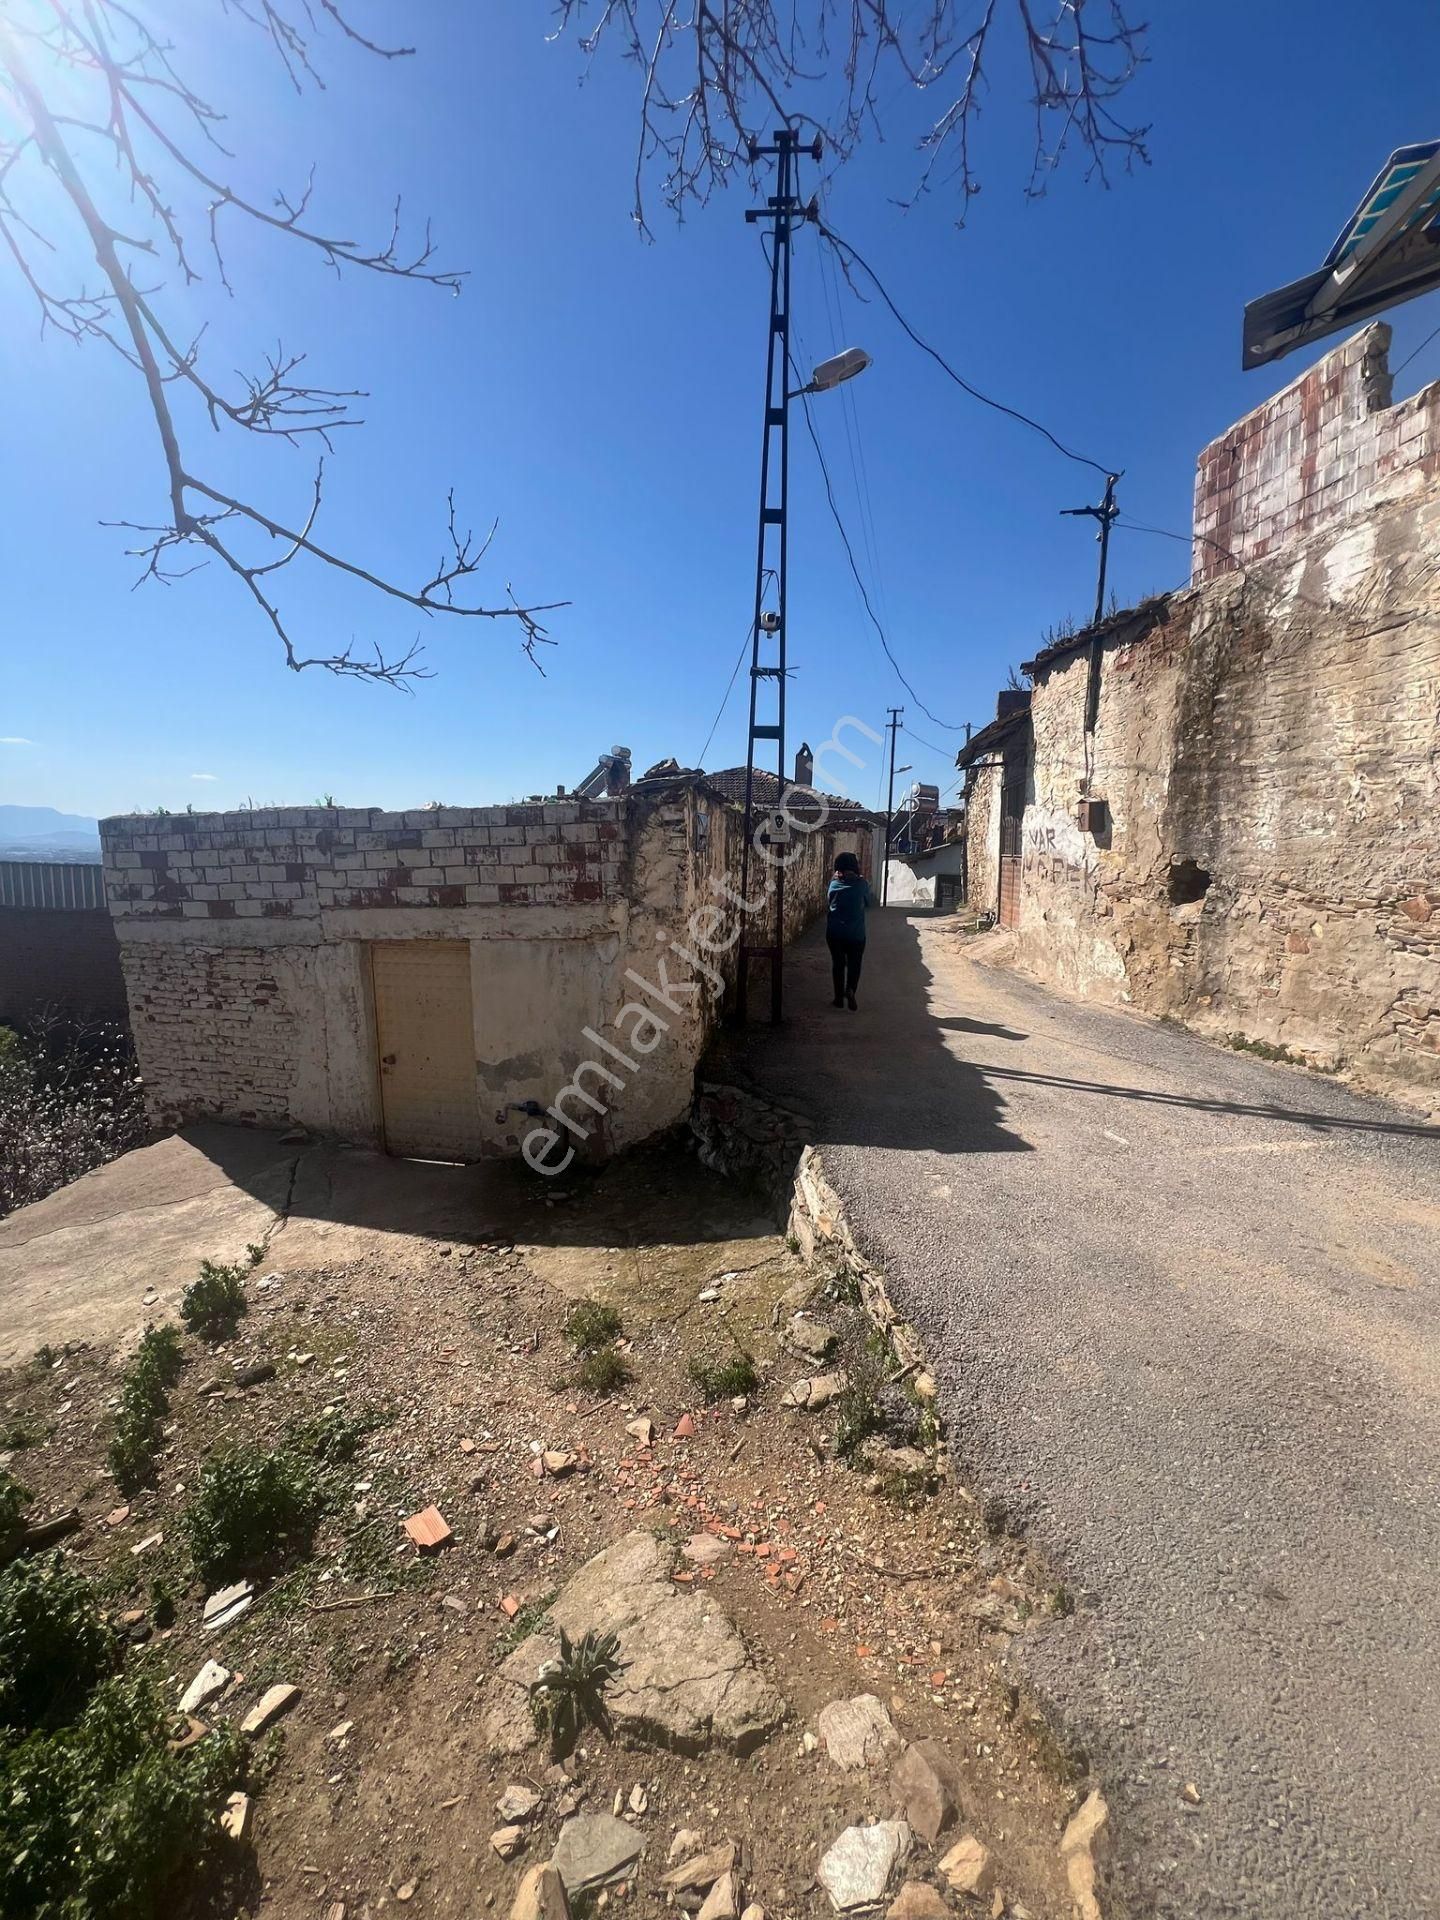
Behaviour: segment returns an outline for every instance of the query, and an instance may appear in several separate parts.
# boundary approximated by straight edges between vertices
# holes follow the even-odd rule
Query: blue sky
[[[436,676],[411,697],[314,672],[292,676],[239,589],[212,569],[172,587],[131,590],[137,567],[104,519],[150,517],[162,472],[144,401],[112,355],[39,339],[28,295],[0,270],[0,377],[6,397],[7,656],[0,705],[0,744],[0,799],[82,812],[307,800],[328,791],[347,804],[485,803],[575,782],[611,742],[694,762],[750,622],[766,287],[739,185],[678,227],[654,198],[654,245],[639,241],[629,217],[635,134],[633,73],[606,61],[582,85],[579,49],[546,42],[543,6],[434,4],[403,11],[419,55],[388,66],[338,49],[327,62],[328,91],[301,102],[224,37],[200,49],[201,77],[225,102],[248,179],[261,190],[295,182],[318,159],[317,208],[339,228],[381,230],[393,192],[432,216],[443,259],[471,270],[462,296],[327,271],[293,246],[235,231],[230,302],[207,283],[174,298],[186,323],[210,322],[218,367],[237,365],[277,339],[308,349],[317,380],[370,390],[366,421],[332,463],[325,528],[331,542],[380,569],[422,579],[437,556],[447,486],[477,526],[500,517],[488,580],[533,600],[564,599],[541,680],[504,627],[397,616],[322,577],[296,586],[302,635],[324,649],[379,633],[393,647],[421,629]],[[898,211],[917,164],[904,123],[860,152],[829,188],[828,218],[869,256],[916,325],[980,386],[1040,417],[1072,445],[1125,469],[1121,505],[1135,518],[1185,533],[1197,449],[1303,369],[1303,356],[1242,375],[1238,337],[1244,301],[1313,267],[1391,147],[1437,132],[1433,82],[1440,29],[1431,0],[1378,0],[1360,25],[1346,0],[1317,0],[1307,9],[1171,2],[1157,14],[1129,111],[1152,123],[1153,165],[1102,190],[1073,167],[1028,203],[1029,120],[1018,75],[998,68],[980,131],[981,193],[962,232],[945,193]],[[813,236],[797,241],[795,324],[811,358],[857,342],[875,362],[847,396],[817,400],[815,417],[868,580],[906,673],[939,721],[984,723],[1005,674],[1058,620],[1087,614],[1095,580],[1092,529],[1058,512],[1096,498],[1097,477],[961,395],[918,355],[880,308],[828,287]],[[802,429],[792,445],[791,738],[822,739],[845,712],[882,725],[886,705],[903,701],[917,775],[949,781],[955,742],[898,687],[859,604]],[[298,513],[309,483],[304,456],[215,446],[212,467]],[[1184,544],[1118,532],[1111,580],[1122,602],[1185,579]],[[1434,297],[1395,312],[1395,365],[1440,321]],[[744,759],[743,674],[706,764]],[[1440,374],[1439,339],[1400,376],[1398,394]],[[356,17],[383,31],[387,8],[356,5]]]

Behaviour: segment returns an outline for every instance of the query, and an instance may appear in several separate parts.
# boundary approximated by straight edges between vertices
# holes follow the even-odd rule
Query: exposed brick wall
[[[1391,405],[1392,378],[1387,365],[1391,328],[1379,323],[1362,330],[1205,448],[1199,455],[1195,486],[1192,585],[1266,558],[1293,538],[1317,532],[1379,502],[1425,491],[1440,468],[1440,382],[1397,405]]]
[[[81,1018],[125,1019],[126,998],[116,934],[109,915],[102,910],[0,907],[0,1021],[20,1022],[49,1006]]]
[[[290,989],[294,968],[305,963],[303,950],[212,946],[190,943],[126,943],[124,965],[134,1036],[145,1076],[151,1116],[160,1124],[177,1124],[199,1117],[219,1117],[247,1124],[284,1123],[291,1113],[298,1053],[297,1038],[298,997]]]
[[[314,918],[324,911],[500,905],[571,905],[597,901],[620,890],[625,868],[624,829],[613,806],[569,801],[482,809],[449,808],[401,813],[362,809],[272,809],[224,814],[116,817],[101,823],[107,893],[115,919],[150,917],[205,920]]]

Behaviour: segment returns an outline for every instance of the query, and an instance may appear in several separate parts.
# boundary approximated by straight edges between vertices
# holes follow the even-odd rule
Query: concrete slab
[[[195,1129],[140,1148],[0,1222],[0,1366],[25,1361],[43,1344],[59,1346],[69,1339],[118,1344],[149,1322],[174,1316],[183,1287],[195,1278],[200,1260],[243,1261],[247,1244],[264,1242],[283,1213],[301,1148],[281,1146],[274,1135],[217,1127]],[[141,1303],[152,1287],[160,1300],[148,1308]]]

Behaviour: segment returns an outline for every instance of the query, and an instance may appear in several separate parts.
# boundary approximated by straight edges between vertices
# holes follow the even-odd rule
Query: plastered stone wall
[[[1174,1015],[1214,1035],[1261,1042],[1429,1107],[1440,1105],[1440,579],[1440,490],[1379,504],[1288,545],[1263,567],[1212,581],[1106,625],[1100,702],[1090,767],[1083,727],[1088,654],[1084,647],[1038,669],[1031,710],[1034,739],[1032,795],[1026,812],[1019,958],[1066,989]],[[1075,809],[1085,779],[1108,802],[1109,826],[1098,838],[1079,832]]]
[[[657,985],[657,963],[671,941],[685,944],[690,917],[739,858],[738,810],[692,782],[612,801],[395,814],[363,809],[283,809],[220,815],[119,817],[102,823],[106,887],[120,949],[139,1059],[154,1120],[171,1125],[206,1116],[266,1126],[298,1121],[315,1130],[379,1144],[382,1134],[367,946],[378,940],[462,939],[470,945],[477,1105],[485,1153],[517,1153],[534,1120],[518,1110],[528,1101],[547,1107],[597,1049],[593,1040],[628,1002],[646,998],[631,974]],[[585,1153],[599,1158],[685,1117],[696,1065],[718,1013],[720,993],[706,989],[667,1014],[667,1040],[622,1087],[608,1084]],[[797,925],[812,916],[821,900],[817,845],[786,913]],[[670,978],[695,972],[671,957]]]
[[[1365,508],[1418,495],[1430,488],[1440,467],[1440,382],[1393,406],[1388,358],[1392,329],[1376,323],[1363,329],[1205,448],[1198,458],[1195,488],[1192,584],[1198,584],[1273,554],[1289,540],[1322,530]]]
[[[995,914],[998,910],[1001,801],[1003,774],[998,752],[993,759],[977,764],[966,790],[967,880],[967,903],[975,912]]]

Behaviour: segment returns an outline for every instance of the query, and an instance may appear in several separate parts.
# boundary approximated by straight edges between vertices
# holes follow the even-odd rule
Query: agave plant
[[[614,1630],[598,1636],[592,1628],[576,1646],[562,1628],[559,1635],[559,1656],[544,1663],[530,1689],[532,1705],[537,1721],[549,1731],[553,1752],[558,1759],[569,1755],[585,1726],[594,1725],[608,1737],[614,1732],[604,1693],[622,1673],[618,1637]]]

